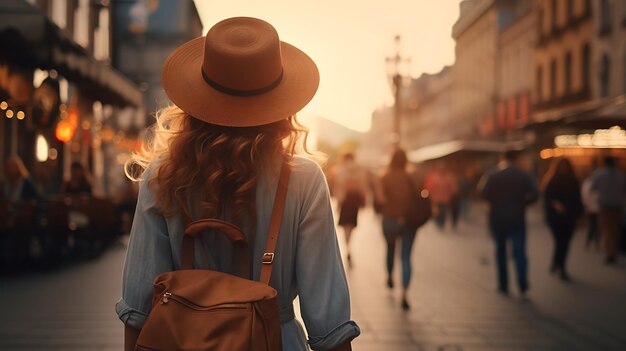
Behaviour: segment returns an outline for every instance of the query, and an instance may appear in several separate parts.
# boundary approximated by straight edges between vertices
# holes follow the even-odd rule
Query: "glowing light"
[[[13,111],[9,109],[9,110],[6,111],[6,117],[10,119],[11,118],[14,116],[14,112]]]
[[[86,130],[90,129],[91,125],[89,121],[85,120],[84,120],[81,125],[82,129]]]
[[[25,118],[25,113],[22,111],[18,111],[16,115],[17,119],[22,120]]]
[[[55,135],[58,140],[62,142],[67,142],[71,140],[74,134],[75,128],[76,127],[73,127],[71,123],[65,120],[62,120],[58,122],[58,123],[55,130]]]
[[[44,162],[48,160],[49,154],[49,146],[47,141],[44,136],[40,135],[38,135],[36,141],[36,157],[39,162]]]
[[[50,160],[56,160],[58,157],[58,150],[54,148],[50,148],[48,156]]]
[[[545,160],[546,159],[552,158],[554,155],[554,153],[552,149],[545,149],[540,152],[540,158]]]
[[[0,109],[2,110],[6,110],[8,107],[8,103],[6,101],[2,101],[1,103],[0,101]]]
[[[615,126],[608,129],[601,129],[595,130],[593,134],[567,135],[560,135],[555,137],[554,142],[557,147],[562,148],[626,148],[626,131],[618,126]]]

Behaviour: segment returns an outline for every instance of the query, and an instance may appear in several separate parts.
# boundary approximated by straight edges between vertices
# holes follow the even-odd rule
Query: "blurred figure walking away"
[[[424,188],[429,191],[430,198],[435,208],[435,221],[439,229],[443,230],[446,222],[447,212],[452,209],[450,208],[453,198],[455,198],[458,192],[458,183],[455,176],[447,168],[443,163],[437,163],[431,171],[426,175],[425,179]],[[458,214],[452,213],[453,227],[455,227]]]
[[[336,195],[339,203],[340,213],[338,224],[343,228],[346,244],[348,266],[352,268],[352,262],[349,245],[352,232],[357,225],[357,220],[359,209],[365,206],[367,190],[367,175],[364,169],[357,164],[353,153],[346,153],[343,157],[342,162],[338,167],[335,176]]]
[[[417,230],[407,227],[405,217],[409,209],[416,187],[411,177],[406,171],[407,159],[405,151],[401,149],[397,149],[392,156],[390,164],[385,174],[381,177],[378,190],[376,194],[377,202],[381,204],[383,217],[382,225],[387,245],[387,270],[388,274],[387,285],[390,289],[394,287],[393,276],[396,243],[397,239],[401,239],[402,284],[403,288],[401,306],[406,312],[410,307],[407,298],[407,292],[411,277],[411,253]]]
[[[581,195],[587,219],[587,231],[586,248],[589,249],[593,243],[598,250],[599,248],[601,238],[598,225],[598,216],[599,210],[598,195],[597,191],[593,190],[592,185],[594,177],[594,172],[597,170],[598,162],[594,157],[592,164],[592,174],[584,180],[581,189]]]
[[[597,191],[600,210],[598,216],[598,222],[600,230],[605,241],[606,255],[606,264],[615,264],[619,251],[619,239],[622,208],[626,194],[626,186],[623,173],[617,169],[615,158],[608,156],[604,158],[604,166],[594,173],[592,184],[592,189]]]
[[[582,214],[583,208],[581,199],[579,182],[575,175],[571,162],[565,158],[554,159],[542,182],[542,188],[544,192],[544,201],[546,220],[551,230],[555,245],[552,263],[550,270],[553,273],[559,273],[562,280],[566,281],[570,280],[565,264],[572,236],[574,232],[577,218]]]
[[[80,162],[73,162],[70,167],[70,179],[64,182],[61,189],[61,194],[66,195],[79,195],[92,196],[92,186],[88,179],[86,172],[83,166]]]
[[[527,276],[526,233],[525,213],[526,207],[537,199],[538,191],[535,183],[530,175],[518,167],[520,151],[510,150],[504,153],[499,169],[492,173],[484,176],[479,185],[479,191],[481,195],[489,204],[489,217],[488,221],[495,245],[497,267],[498,289],[501,294],[508,294],[507,249],[507,241],[511,240],[517,272],[518,288],[523,297],[529,288]]]

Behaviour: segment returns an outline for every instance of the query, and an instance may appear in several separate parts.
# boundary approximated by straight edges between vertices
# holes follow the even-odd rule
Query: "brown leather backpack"
[[[187,226],[183,237],[182,256],[182,269],[158,275],[155,279],[152,305],[152,309],[137,339],[136,350],[155,350],[172,351],[176,350],[213,351],[282,351],[281,328],[277,291],[269,285],[276,245],[285,201],[290,169],[288,163],[284,162],[282,167],[273,209],[261,273],[260,282],[229,274],[208,270],[193,270],[194,237],[207,230],[212,230],[226,235],[234,246],[234,254],[233,261],[239,274],[250,271],[250,257],[248,253],[248,244],[242,231],[234,224],[215,219],[205,219],[193,222]]]

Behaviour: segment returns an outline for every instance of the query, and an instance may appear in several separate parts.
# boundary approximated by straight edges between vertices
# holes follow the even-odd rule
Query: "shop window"
[[[622,93],[626,93],[626,48],[624,51],[624,59],[623,57],[624,62],[624,66],[622,69],[623,80]]]
[[[556,99],[557,95],[556,93],[557,81],[557,63],[556,59],[552,59],[550,63],[550,99]]]
[[[556,32],[557,30],[558,9],[558,0],[551,0],[551,28],[552,32]]]
[[[537,23],[539,36],[540,40],[544,37],[544,12],[543,8],[540,8],[537,15],[538,17]]]
[[[610,75],[610,59],[607,54],[604,54],[601,60],[600,79],[600,93],[602,97],[606,97],[609,93]]]
[[[581,65],[583,89],[584,91],[588,92],[590,87],[590,47],[588,43],[583,46],[582,51],[582,56]]]
[[[610,4],[608,0],[601,0],[600,7],[601,20],[600,27],[600,34],[602,35],[607,34],[611,32],[611,15]]]
[[[566,3],[566,13],[567,23],[572,23],[574,19],[573,12],[574,1],[572,0],[567,0]]]
[[[572,89],[572,83],[571,78],[572,76],[571,72],[572,68],[572,54],[571,52],[567,52],[565,56],[564,65],[564,70],[565,94],[567,95],[571,93]]]
[[[543,67],[539,66],[536,71],[536,86],[537,102],[541,102],[543,99],[543,88],[542,90],[543,84]]]

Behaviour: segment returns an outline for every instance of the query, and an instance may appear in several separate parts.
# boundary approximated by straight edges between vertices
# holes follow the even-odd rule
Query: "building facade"
[[[583,0],[566,1],[562,0],[538,0],[536,5],[538,38],[535,54],[534,67],[535,86],[534,91],[535,113],[533,118],[534,122],[539,122],[553,119],[555,115],[562,113],[565,109],[574,110],[591,101],[594,94],[593,89],[591,72],[592,66],[592,45],[594,40],[591,1]]]
[[[0,52],[0,147],[0,162],[10,155],[17,155],[23,159],[32,176],[44,193],[53,193],[58,190],[63,179],[69,176],[71,162],[80,162],[93,176],[95,191],[101,196],[108,194],[109,175],[106,171],[114,165],[107,155],[110,150],[113,158],[121,151],[129,151],[124,145],[133,145],[133,141],[127,139],[124,130],[114,128],[118,109],[142,110],[142,95],[138,88],[121,73],[110,67],[111,32],[112,28],[110,3],[106,1],[76,0],[67,1],[17,0],[0,3],[0,45],[4,48]]]
[[[455,51],[456,60],[452,70],[453,80],[453,118],[457,127],[455,130],[456,138],[466,138],[476,135],[480,124],[483,120],[491,118],[495,115],[498,96],[498,44],[501,31],[515,19],[517,1],[479,0],[465,0],[460,3],[460,15],[452,30],[452,36],[456,42]]]
[[[192,0],[161,0],[157,1],[139,0],[114,0],[114,20],[115,24],[113,54],[113,65],[141,87],[144,97],[144,104],[148,115],[167,105],[169,101],[164,93],[161,82],[161,68],[166,58],[172,51],[183,43],[202,35],[202,25],[195,5]],[[142,127],[146,124],[145,113],[140,120],[125,122],[131,126]]]
[[[402,137],[403,145],[407,150],[412,150],[435,143],[451,140],[455,129],[450,120],[452,113],[452,68],[448,66],[435,74],[422,74],[418,79],[413,79],[405,88],[406,101],[403,105]]]
[[[497,72],[496,76],[497,102],[495,113],[484,118],[479,125],[479,132],[481,136],[504,139],[518,139],[522,137],[516,132],[518,128],[529,122],[531,111],[531,99],[533,84],[533,73],[534,52],[536,40],[536,17],[531,1],[518,1],[515,8],[515,19],[499,33],[497,51]]]
[[[602,0],[593,2],[593,12],[594,24],[592,30],[597,37],[592,52],[592,64],[596,69],[591,79],[591,84],[594,98],[608,98],[618,96],[626,93],[626,1],[622,0]]]

